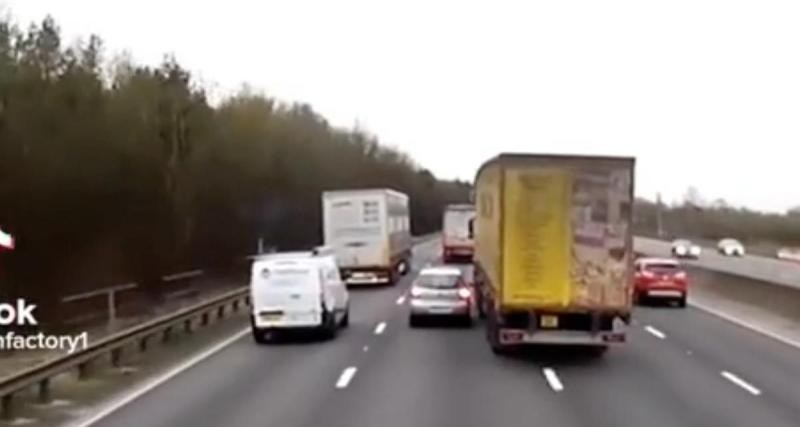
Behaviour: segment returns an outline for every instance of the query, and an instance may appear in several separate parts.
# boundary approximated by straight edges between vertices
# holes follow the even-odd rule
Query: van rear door
[[[260,325],[267,326],[298,327],[321,325],[322,290],[320,268],[312,263],[287,260],[280,260],[254,268],[252,283],[252,295],[253,311],[258,320]]]

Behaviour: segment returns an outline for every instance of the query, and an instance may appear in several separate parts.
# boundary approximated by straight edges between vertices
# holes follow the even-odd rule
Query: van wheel
[[[325,339],[332,339],[335,337],[337,330],[337,323],[334,314],[326,310],[322,315],[322,323],[320,326],[320,331],[322,335]]]
[[[344,314],[340,322],[340,327],[345,328],[349,327],[349,305],[348,305],[345,310]]]
[[[268,342],[266,335],[264,331],[258,328],[253,327],[252,329],[251,327],[252,334],[254,341],[258,344],[267,344]]]

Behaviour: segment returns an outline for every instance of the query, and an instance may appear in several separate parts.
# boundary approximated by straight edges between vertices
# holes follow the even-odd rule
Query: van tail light
[[[465,288],[461,288],[458,290],[458,294],[460,298],[465,299],[469,299],[472,295],[471,291],[469,289]]]

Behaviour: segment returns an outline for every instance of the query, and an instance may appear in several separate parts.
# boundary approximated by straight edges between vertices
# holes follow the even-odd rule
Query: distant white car
[[[700,246],[695,244],[689,240],[685,239],[678,239],[672,242],[671,251],[672,255],[678,258],[690,258],[697,259],[701,254],[702,250]]]
[[[267,334],[292,329],[306,329],[317,330],[332,338],[339,327],[347,327],[349,322],[349,295],[346,286],[341,277],[334,256],[326,251],[315,250],[306,252],[277,253],[259,257],[253,263],[251,270],[250,290],[251,294],[251,326],[254,340],[259,344],[267,342]]]
[[[794,247],[783,247],[778,250],[776,255],[779,259],[791,261],[800,262],[800,248]]]
[[[726,256],[734,256],[741,257],[745,255],[745,249],[743,244],[735,239],[727,238],[719,241],[717,247],[719,253]]]

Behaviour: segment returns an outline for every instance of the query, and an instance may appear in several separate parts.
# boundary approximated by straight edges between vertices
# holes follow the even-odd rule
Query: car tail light
[[[687,278],[687,276],[685,272],[683,271],[681,271],[674,274],[674,278],[678,280],[686,280]]]
[[[466,288],[461,288],[458,290],[458,294],[460,298],[464,299],[468,299],[470,298],[472,294],[470,290]]]
[[[650,279],[652,279],[656,277],[655,273],[651,272],[653,271],[644,270],[642,273],[642,277]]]
[[[422,295],[422,291],[419,289],[413,286],[410,292],[410,293],[412,297],[418,297]]]

